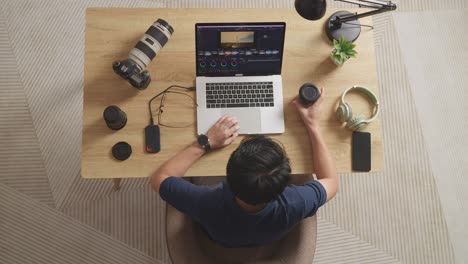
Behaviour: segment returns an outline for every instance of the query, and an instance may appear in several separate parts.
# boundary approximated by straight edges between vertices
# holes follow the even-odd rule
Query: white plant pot
[[[334,56],[333,56],[336,51],[336,49],[333,49],[330,54],[330,58],[336,65],[341,67],[344,63],[350,59],[350,57],[349,56],[345,57],[345,59],[342,65],[341,63],[340,65],[339,61],[334,58]]]

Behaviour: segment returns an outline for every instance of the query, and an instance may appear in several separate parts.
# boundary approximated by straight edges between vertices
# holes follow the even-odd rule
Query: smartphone
[[[371,169],[371,134],[367,132],[362,132],[354,131],[352,135],[352,171],[358,171],[369,172]]]

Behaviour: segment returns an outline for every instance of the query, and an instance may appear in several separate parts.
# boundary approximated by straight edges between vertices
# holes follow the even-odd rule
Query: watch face
[[[203,147],[205,147],[208,143],[208,137],[205,135],[199,135],[197,140],[199,144]]]

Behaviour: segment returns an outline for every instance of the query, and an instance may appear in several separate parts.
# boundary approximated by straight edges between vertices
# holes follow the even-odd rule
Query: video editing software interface
[[[241,74],[245,76],[258,75],[277,75],[281,73],[285,28],[285,23],[238,23],[220,24],[205,24],[201,23],[196,25],[196,44],[197,76],[233,76]]]

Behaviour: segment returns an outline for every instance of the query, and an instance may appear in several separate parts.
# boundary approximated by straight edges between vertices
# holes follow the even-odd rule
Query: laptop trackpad
[[[254,109],[250,108],[244,109],[234,109],[223,109],[222,112],[223,116],[225,114],[233,116],[239,121],[240,129],[238,133],[241,134],[254,134],[261,133],[261,113],[260,109]]]

